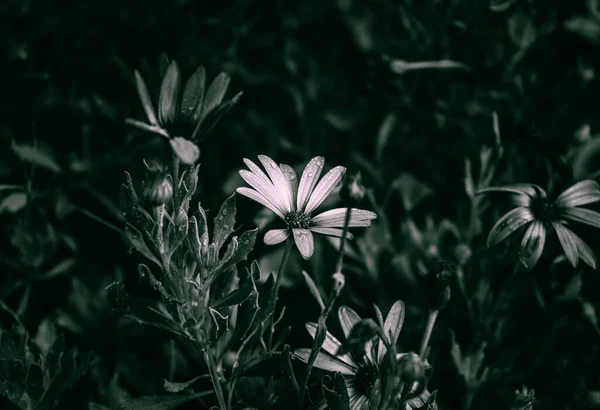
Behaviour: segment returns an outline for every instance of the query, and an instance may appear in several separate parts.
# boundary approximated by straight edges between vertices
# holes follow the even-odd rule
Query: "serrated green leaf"
[[[125,229],[125,233],[131,245],[139,252],[145,257],[150,260],[156,264],[161,268],[162,266],[161,262],[154,255],[146,244],[144,238],[143,234],[135,227],[131,223],[126,223]]]
[[[204,376],[197,376],[185,382],[170,382],[165,379],[164,378],[164,382],[163,386],[166,391],[173,393],[178,393],[184,390],[189,387],[195,382],[200,379],[204,378]]]
[[[217,215],[214,220],[214,226],[212,238],[212,242],[216,245],[217,251],[220,251],[224,243],[233,232],[234,228],[236,212],[236,195],[234,193],[224,201]]]
[[[241,273],[238,288],[233,290],[220,300],[212,306],[216,309],[229,306],[238,305],[244,302],[252,293],[256,289],[252,275],[251,271],[245,270],[246,271]]]
[[[146,396],[128,400],[127,402],[121,404],[119,408],[121,410],[169,410],[173,409],[177,406],[185,403],[197,398],[205,396],[214,393],[211,391],[209,392],[201,392],[184,395],[166,395]]]

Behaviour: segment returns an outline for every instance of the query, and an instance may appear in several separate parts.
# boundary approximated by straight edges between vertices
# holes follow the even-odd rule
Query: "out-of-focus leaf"
[[[410,71],[430,69],[459,69],[469,71],[474,71],[471,67],[463,63],[451,60],[426,61],[414,62],[410,62],[398,59],[393,59],[390,64],[390,67],[393,72],[397,74],[403,74]]]
[[[189,387],[195,382],[198,380],[203,378],[203,376],[197,376],[185,382],[173,382],[167,381],[165,378],[163,386],[166,391],[173,393],[178,393],[184,390]]]
[[[387,145],[390,136],[397,123],[397,117],[391,113],[386,115],[381,124],[379,128],[376,143],[376,158],[378,161],[382,161],[385,148]]]
[[[25,207],[27,203],[27,194],[24,192],[13,192],[4,198],[0,203],[0,213],[6,212],[11,213],[15,213],[19,211]]]
[[[392,188],[396,190],[401,194],[404,207],[407,211],[413,210],[415,206],[425,198],[435,192],[431,188],[424,183],[420,181],[410,174],[406,173],[403,173],[392,182]]]
[[[297,392],[299,390],[299,386],[295,375],[292,367],[290,351],[290,346],[286,344],[283,349],[281,356],[281,363],[283,372],[292,382]]]
[[[519,12],[517,12],[512,15],[508,21],[508,30],[510,37],[514,44],[523,49],[529,47],[536,39],[536,30],[531,19],[524,14]]]
[[[581,17],[576,16],[565,21],[564,26],[567,30],[579,35],[588,41],[596,45],[600,45],[600,22],[597,18]]]
[[[57,339],[56,327],[52,321],[45,319],[39,324],[36,336],[34,340],[37,345],[40,349],[44,355],[48,352]]]
[[[185,403],[197,398],[205,396],[214,393],[211,391],[209,392],[201,392],[183,395],[180,394],[166,395],[145,396],[133,399],[121,404],[118,410],[169,410],[173,409],[177,406]]]
[[[19,145],[13,142],[12,148],[16,155],[23,161],[28,162],[36,166],[45,168],[56,173],[60,172],[61,168],[55,160],[49,149],[45,149],[39,146],[24,145]]]
[[[76,261],[72,258],[68,258],[63,260],[56,265],[48,271],[42,275],[42,279],[49,279],[68,273],[75,265]]]
[[[508,10],[515,2],[515,0],[490,0],[490,9],[494,12],[500,12]]]

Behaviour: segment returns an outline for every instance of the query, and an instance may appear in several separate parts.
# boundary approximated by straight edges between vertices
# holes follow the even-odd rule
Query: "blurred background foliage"
[[[385,310],[399,297],[410,307],[400,340],[401,350],[416,350],[426,315],[418,273],[433,269],[438,258],[457,261],[465,251],[478,261],[465,270],[464,289],[458,284],[434,334],[431,360],[436,370],[432,382],[441,408],[464,409],[470,377],[480,389],[472,398],[473,408],[507,409],[514,400],[513,391],[523,384],[536,389],[540,409],[554,409],[598,407],[600,331],[595,314],[600,302],[598,274],[583,266],[575,270],[550,256],[559,254],[557,240],[550,240],[543,259],[532,273],[511,276],[513,259],[503,248],[486,249],[485,234],[504,209],[502,203],[489,207],[478,226],[469,228],[471,202],[465,191],[465,159],[470,159],[473,175],[479,174],[481,148],[495,146],[500,135],[504,153],[497,165],[493,184],[534,182],[556,194],[575,179],[595,177],[600,166],[598,128],[600,17],[598,1],[484,0],[353,0],[289,2],[277,0],[191,1],[100,1],[4,0],[1,5],[0,69],[5,97],[1,108],[0,193],[0,299],[42,343],[64,333],[65,343],[95,356],[89,371],[67,395],[74,408],[91,400],[107,403],[126,390],[133,397],[162,390],[162,377],[184,380],[205,371],[159,331],[134,325],[112,314],[106,302],[106,285],[121,278],[135,282],[137,256],[128,255],[117,194],[126,169],[139,179],[142,175],[142,158],[160,157],[165,149],[163,140],[125,125],[126,117],[144,118],[133,80],[133,69],[141,70],[156,98],[159,54],[164,53],[179,62],[185,77],[203,63],[210,79],[222,70],[232,76],[232,92],[245,91],[241,101],[202,144],[198,198],[206,209],[214,209],[242,183],[237,174],[243,160],[264,153],[280,162],[301,166],[315,155],[324,155],[329,165],[341,164],[362,173],[370,195],[364,207],[379,212],[379,222],[352,242],[347,267],[347,287],[341,301],[370,316],[375,302]],[[334,248],[323,239],[309,264],[294,258],[284,283],[285,321],[293,326],[289,342],[295,348],[310,343],[302,323],[315,319],[319,311],[300,279],[301,266],[313,274],[323,287],[334,269]],[[271,223],[251,201],[239,200],[239,218],[247,228]],[[265,247],[260,240],[254,253],[265,273],[276,268],[281,249]],[[510,289],[526,289],[498,302],[494,292],[508,280]],[[6,312],[0,316],[4,330],[15,326],[15,318]],[[497,301],[505,315],[486,316]],[[598,253],[598,241],[584,231],[582,235]],[[476,382],[486,366],[493,370],[480,386]],[[494,115],[500,132],[494,134]]]

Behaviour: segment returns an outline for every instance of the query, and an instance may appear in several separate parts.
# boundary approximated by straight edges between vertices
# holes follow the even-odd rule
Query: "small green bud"
[[[431,310],[439,310],[443,309],[451,298],[451,294],[450,281],[456,270],[456,266],[453,264],[446,261],[439,261],[434,271],[423,274],[426,282],[428,297],[428,303]]]
[[[161,172],[153,175],[149,181],[145,184],[143,192],[143,197],[146,202],[152,206],[160,206],[168,202],[173,197],[173,187],[171,182],[165,173]]]
[[[425,375],[426,366],[424,362],[420,357],[420,356],[412,352],[401,355],[401,356],[398,360],[398,368],[402,377],[402,381],[411,383],[417,381],[419,381],[423,379]]]
[[[347,176],[340,192],[341,197],[348,205],[352,206],[356,206],[361,202],[365,195],[366,189],[362,183],[362,177],[360,172],[356,172]]]

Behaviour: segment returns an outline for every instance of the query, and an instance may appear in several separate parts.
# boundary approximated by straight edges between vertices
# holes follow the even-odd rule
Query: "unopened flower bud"
[[[428,293],[428,302],[431,310],[440,310],[444,308],[450,299],[451,295],[450,280],[455,272],[456,268],[453,264],[445,261],[439,261],[434,272],[429,272],[424,275]]]
[[[362,182],[362,177],[360,172],[356,172],[356,173],[348,175],[345,180],[340,193],[341,198],[350,206],[355,206],[359,204],[365,196],[366,190]]]
[[[424,361],[420,357],[420,356],[412,352],[401,355],[401,356],[398,360],[398,368],[404,382],[413,382],[422,380],[425,375],[426,367]]]
[[[336,272],[336,273],[332,275],[332,276],[334,280],[334,288],[337,294],[341,291],[345,284],[345,278],[344,274],[340,272]]]
[[[144,186],[143,195],[145,201],[152,206],[160,206],[168,202],[173,197],[173,187],[171,182],[165,173],[156,173],[151,178]]]
[[[461,243],[461,244],[457,245],[454,250],[455,257],[459,265],[464,266],[468,261],[471,258],[472,252],[469,246],[465,244]]]

